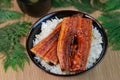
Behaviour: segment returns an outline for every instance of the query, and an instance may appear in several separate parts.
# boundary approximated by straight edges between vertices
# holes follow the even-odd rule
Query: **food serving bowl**
[[[108,44],[107,37],[105,31],[101,25],[96,19],[85,13],[77,11],[67,10],[61,10],[63,11],[58,11],[50,13],[42,17],[35,23],[33,25],[28,34],[26,42],[26,47],[28,54],[30,58],[33,62],[37,66],[41,69],[42,69],[46,72],[54,75],[63,76],[70,76],[80,74],[88,71],[94,68],[101,60],[104,56],[107,48],[107,42]],[[55,18],[57,15],[57,18],[62,18],[74,15],[75,14],[79,14],[77,13],[83,14],[83,17],[86,18],[92,19],[92,25],[96,27],[97,31],[98,30],[102,37],[102,41],[101,46],[102,46],[102,50],[100,54],[99,58],[97,58],[97,59],[93,64],[92,66],[83,71],[79,71],[71,74],[59,74],[48,71],[50,70],[44,69],[46,68],[42,65],[40,64],[42,63],[35,59],[35,57],[36,55],[29,50],[33,47],[33,41],[35,37],[35,35],[40,33],[41,31],[41,26],[42,22],[45,22],[46,20],[50,20]]]

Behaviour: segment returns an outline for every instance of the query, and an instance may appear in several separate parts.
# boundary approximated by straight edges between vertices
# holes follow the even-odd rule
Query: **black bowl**
[[[64,10],[62,11],[58,11],[50,13],[44,16],[37,21],[32,27],[28,34],[27,40],[26,43],[26,48],[29,55],[31,59],[35,64],[36,65],[40,68],[47,72],[51,74],[62,76],[69,76],[83,73],[88,71],[89,70],[90,70],[98,64],[104,56],[107,48],[107,39],[106,34],[104,30],[98,21],[92,17],[85,13],[84,13],[77,11],[68,10]],[[99,58],[97,60],[93,65],[93,66],[84,71],[77,72],[73,74],[59,74],[53,73],[45,69],[45,67],[41,65],[41,63],[36,61],[34,58],[36,55],[29,50],[33,47],[33,41],[35,37],[35,35],[40,33],[41,31],[41,23],[47,21],[45,20],[50,20],[51,18],[55,18],[56,15],[58,18],[61,18],[69,16],[79,13],[85,15],[83,17],[92,19],[93,21],[93,26],[95,26],[100,33],[101,34],[103,43],[101,44],[103,49],[102,50],[102,51]]]

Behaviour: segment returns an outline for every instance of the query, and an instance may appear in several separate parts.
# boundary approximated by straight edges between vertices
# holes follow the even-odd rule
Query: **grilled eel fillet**
[[[72,69],[69,71],[76,71],[81,70],[82,71],[86,69],[86,66],[89,53],[90,49],[91,42],[92,28],[92,20],[91,19],[83,18],[79,18],[78,22],[77,31],[77,51],[75,55],[74,56]]]
[[[71,48],[72,42],[74,39],[75,33],[76,35],[77,23],[77,17],[72,17],[74,16],[71,17],[67,17],[63,19],[61,28],[58,40],[57,50],[57,54],[59,61],[61,69],[61,70],[70,71],[71,65],[72,67],[71,61],[72,57],[72,53]]]
[[[85,70],[86,68],[87,59],[89,54],[90,47],[91,41],[92,24],[92,20],[84,18],[82,18],[78,15],[70,17],[68,17],[64,18],[62,24],[61,29],[58,40],[57,50],[57,54],[59,61],[61,69],[67,71],[74,71]]]
[[[45,61],[50,62],[54,64],[57,64],[58,63],[57,50],[57,42],[55,42],[53,46],[51,48],[45,55],[44,57],[43,57]]]
[[[90,19],[84,18],[80,18],[78,22],[78,26],[77,31],[78,29],[77,33],[78,37],[77,36],[78,44],[78,50],[77,54],[80,55],[78,54],[82,54],[81,57],[81,61],[80,70],[85,70],[86,68],[87,61],[89,54],[91,44],[92,32],[92,20]]]
[[[59,23],[51,34],[50,34],[44,39],[34,46],[31,50],[34,54],[38,55],[38,56],[46,61],[49,61],[53,63],[53,64],[57,64],[58,60],[57,55],[57,49],[55,49],[57,45],[58,38],[61,26],[61,23]]]

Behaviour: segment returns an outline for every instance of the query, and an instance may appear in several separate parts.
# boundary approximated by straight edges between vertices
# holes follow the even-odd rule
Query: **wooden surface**
[[[0,59],[0,80],[120,80],[119,78],[120,74],[120,51],[113,51],[109,48],[108,48],[105,56],[101,62],[96,67],[89,71],[83,74],[75,76],[68,77],[64,77],[56,76],[49,74],[40,69],[31,61],[30,60],[30,65],[26,64],[24,69],[23,71],[19,70],[18,71],[18,72],[13,71],[10,67],[5,74],[5,71],[4,73],[2,59]],[[31,18],[30,16],[26,16],[21,19],[22,20],[29,20],[33,22],[33,23],[37,21],[39,19],[37,18]],[[56,9],[52,8],[49,12],[52,12],[58,10],[64,10],[62,9],[66,10],[67,9],[72,10],[77,10],[72,7],[68,7],[70,8],[64,8]],[[14,6],[15,7],[11,9],[17,11],[21,12],[15,0],[13,0]],[[91,14],[92,16],[96,18],[97,17],[101,14],[100,12],[96,11],[95,13]],[[21,42],[25,47],[25,44],[26,38],[22,38],[21,41]],[[9,22],[7,23],[12,23],[13,21]],[[3,25],[5,25],[4,23]],[[1,24],[0,26],[2,26]]]

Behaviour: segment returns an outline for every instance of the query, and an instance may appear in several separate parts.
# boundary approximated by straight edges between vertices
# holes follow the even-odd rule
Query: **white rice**
[[[95,63],[97,59],[98,59],[100,55],[102,50],[102,46],[101,43],[103,43],[101,34],[99,32],[96,27],[92,27],[92,40],[91,47],[87,63],[86,68],[87,69],[91,67],[92,65],[93,67],[93,63]],[[46,22],[42,22],[41,29],[41,33],[40,34],[36,34],[35,37],[34,41],[33,39],[33,44],[36,45],[36,44],[47,36],[51,33],[58,23],[62,21],[62,19],[58,19],[56,16],[55,19],[47,20]],[[41,59],[37,56],[35,56],[34,59],[41,63],[42,67],[43,65],[47,71],[48,70],[53,73],[58,74],[68,74],[66,72],[62,72],[60,68],[60,65],[59,64],[52,66],[47,63],[43,60]]]

